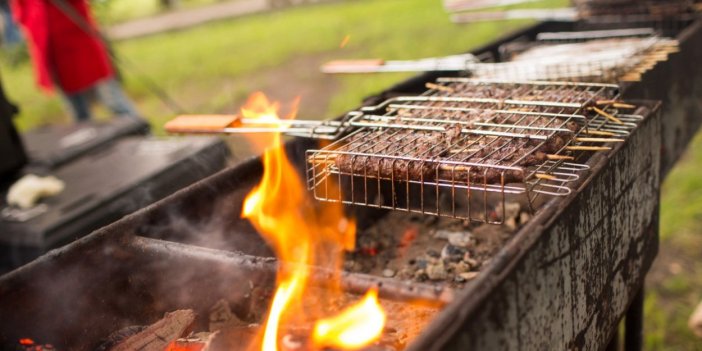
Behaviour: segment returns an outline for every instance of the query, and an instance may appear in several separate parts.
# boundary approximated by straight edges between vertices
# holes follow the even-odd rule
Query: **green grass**
[[[655,279],[649,279],[645,303],[645,338],[647,350],[702,350],[702,341],[691,332],[687,326],[688,319],[695,307],[702,299],[702,232],[702,177],[700,177],[700,165],[702,165],[702,134],[698,134],[689,147],[687,153],[668,176],[663,186],[661,202],[661,250],[654,267]]]
[[[661,216],[661,235],[664,240],[675,240],[672,234],[687,233],[699,233],[700,223],[702,219],[702,179],[699,168],[702,163],[702,152],[697,151],[702,147],[702,136],[698,135],[689,146],[690,151],[669,175],[663,186],[663,192]],[[699,253],[702,247],[697,246],[688,248],[692,251]]]
[[[158,14],[162,12],[159,0],[99,0],[92,2],[93,10],[96,16],[103,25],[118,23],[138,18],[146,17]],[[204,5],[216,2],[219,0],[180,0],[179,9],[185,9]]]
[[[162,86],[189,111],[206,113],[217,111],[232,105],[232,99],[240,101],[249,93],[247,77],[252,79],[299,56],[329,55],[341,58],[356,58],[379,57],[390,59],[407,59],[459,53],[517,27],[526,22],[483,23],[459,26],[450,22],[439,1],[413,0],[365,0],[295,8],[210,24],[184,31],[169,33],[117,43],[116,47],[118,54],[130,60],[139,70],[125,67],[126,85],[129,93],[137,101],[139,109],[152,123],[158,133],[163,122],[173,115],[143,84],[140,76],[145,74]],[[4,62],[1,68],[11,96],[24,108],[19,120],[20,129],[25,129],[48,122],[68,122],[69,118],[63,113],[57,100],[39,93],[32,82],[31,67],[27,63],[11,69]],[[407,74],[341,77],[337,78],[340,87],[331,103],[327,118],[359,105],[361,98],[396,83]],[[339,49],[339,43],[347,33],[351,38],[345,49]],[[565,4],[565,0],[548,0],[546,5]],[[296,90],[294,81],[286,83]]]

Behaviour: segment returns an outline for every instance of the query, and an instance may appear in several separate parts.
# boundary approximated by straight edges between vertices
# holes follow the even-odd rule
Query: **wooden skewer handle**
[[[598,114],[618,124],[624,124],[621,120],[597,107],[594,106],[590,108],[595,111]]]
[[[589,130],[582,132],[585,134],[593,135],[610,136],[615,136],[616,134],[611,132],[594,130]]]
[[[535,176],[536,178],[546,180],[557,180],[557,177],[556,177],[552,175],[547,174],[543,174],[537,173]]]
[[[576,151],[606,151],[611,150],[611,147],[595,146],[567,146],[566,148],[567,150]]]
[[[550,160],[573,160],[576,159],[572,156],[565,155],[561,155],[547,154],[546,157]]]
[[[425,82],[425,87],[429,89],[431,89],[452,93],[456,91],[452,88],[429,82],[427,82],[426,84]]]
[[[611,142],[622,142],[626,141],[624,139],[610,138],[601,138],[583,137],[579,137],[575,139],[577,140],[575,141],[586,142],[604,142],[602,143]]]

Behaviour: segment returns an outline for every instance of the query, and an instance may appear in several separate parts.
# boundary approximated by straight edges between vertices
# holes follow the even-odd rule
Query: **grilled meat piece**
[[[343,148],[337,151],[346,152],[338,154],[334,161],[336,165],[343,173],[351,173],[355,175],[385,178],[391,178],[399,180],[430,180],[435,178],[435,172],[432,160],[438,159],[445,149],[441,141],[443,137],[442,132],[420,132],[404,129],[384,130],[365,131],[351,136]]]
[[[399,180],[430,181],[436,179],[454,181],[469,181],[476,183],[498,184],[502,182],[504,173],[504,182],[520,182],[524,180],[523,168],[541,164],[547,160],[547,154],[559,152],[569,141],[573,134],[568,132],[555,133],[545,141],[540,140],[470,135],[461,132],[462,125],[454,124],[447,127],[445,132],[426,132],[406,129],[363,131],[348,138],[347,142],[338,152],[335,163],[341,172],[362,176],[376,177]],[[500,119],[498,123],[529,123],[533,126],[546,126],[553,122],[552,119],[529,116],[515,120],[505,117]],[[580,127],[573,122],[567,122],[564,127],[576,133]],[[491,166],[508,166],[521,168],[507,170]],[[462,164],[454,167],[450,162],[456,162]],[[469,168],[464,163],[477,165]]]

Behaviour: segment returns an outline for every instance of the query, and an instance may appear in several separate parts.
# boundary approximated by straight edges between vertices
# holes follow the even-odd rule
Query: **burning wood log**
[[[195,313],[191,310],[179,310],[165,314],[164,318],[134,334],[120,340],[115,340],[120,336],[111,335],[106,342],[113,345],[103,349],[104,343],[97,350],[122,351],[130,351],[134,350],[147,351],[161,351],[166,350],[179,338],[185,335],[193,325],[195,318]],[[116,333],[124,334],[124,330]]]

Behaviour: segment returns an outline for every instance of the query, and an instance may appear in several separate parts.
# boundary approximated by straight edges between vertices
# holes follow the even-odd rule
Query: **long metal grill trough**
[[[564,196],[571,193],[571,187],[589,167],[574,160],[586,160],[582,152],[608,150],[602,143],[622,141],[643,117],[631,113],[635,106],[617,102],[617,85],[550,82],[530,82],[520,83],[454,78],[442,78],[421,96],[391,99],[378,106],[367,107],[352,116],[351,123],[362,128],[320,150],[308,150],[308,184],[317,199],[323,200],[501,224],[507,196],[524,196],[533,210],[539,195]],[[383,187],[391,187],[390,196],[382,197]],[[487,193],[497,193],[500,199],[489,198]]]
[[[477,277],[453,288],[445,282],[424,282],[344,272],[341,283],[347,292],[363,292],[371,286],[380,286],[380,292],[400,326],[416,316],[419,330],[391,325],[402,341],[392,346],[408,350],[438,350],[470,347],[474,349],[495,349],[516,341],[514,333],[525,333],[520,345],[562,345],[576,329],[562,330],[563,335],[548,337],[524,329],[537,330],[555,320],[572,320],[581,323],[594,315],[604,320],[596,326],[579,328],[594,335],[578,345],[592,350],[605,343],[626,306],[617,304],[605,308],[594,294],[616,288],[619,293],[615,301],[626,300],[634,294],[643,277],[633,273],[645,269],[652,257],[656,236],[638,234],[636,228],[649,226],[656,203],[658,184],[658,136],[660,121],[655,104],[635,102],[639,107],[634,113],[645,117],[625,142],[613,145],[612,154],[597,153],[586,162],[593,170],[577,181],[580,192],[549,199],[533,219],[526,223],[490,261],[485,261]],[[264,313],[278,264],[262,240],[245,220],[238,218],[244,197],[262,174],[261,159],[253,159],[188,188],[163,201],[111,225],[69,246],[55,251],[20,269],[0,278],[0,309],[3,315],[0,346],[11,347],[21,338],[32,338],[42,343],[52,343],[60,350],[92,350],[113,332],[130,325],[148,325],[168,311],[192,307],[205,322],[209,309],[219,299],[225,299],[239,314],[256,316]],[[565,279],[573,274],[556,259],[565,250],[578,251],[583,277],[572,284],[585,284],[590,288],[551,285],[550,278]],[[362,231],[375,224],[386,212],[360,206],[355,212]],[[288,145],[289,153],[301,168],[306,160],[303,151],[313,145],[310,141],[298,139]],[[621,250],[610,256],[597,254],[603,247],[618,248],[642,244],[641,252],[636,254]],[[330,273],[320,266],[312,271],[313,278],[323,289]],[[404,302],[417,300],[444,307],[440,310],[416,309]],[[570,307],[572,298],[588,302],[587,313],[576,313],[578,307]],[[527,311],[521,318],[511,317],[518,299],[518,307]],[[621,281],[608,278],[632,271],[632,276]],[[611,211],[619,218],[630,218],[616,223],[608,220]],[[70,323],[55,323],[56,316],[69,316]],[[627,262],[626,266],[610,265],[610,261]],[[540,310],[543,301],[549,301],[548,309]],[[543,241],[560,243],[554,249]],[[234,347],[242,347],[241,338]]]
[[[458,55],[436,58],[429,58],[411,61],[383,61],[375,62],[346,60],[330,62],[322,66],[321,70],[326,73],[362,73],[404,71],[462,71],[465,76],[487,79],[499,79],[513,81],[539,80],[598,82],[614,83],[621,81],[637,81],[642,74],[660,62],[666,60],[668,55],[677,51],[677,43],[673,40],[658,35],[655,30],[648,28],[634,31],[624,29],[614,33],[606,31],[588,31],[575,36],[576,33],[552,33],[548,38],[537,43],[516,43],[510,52],[510,56],[499,62],[482,61],[473,55]]]

